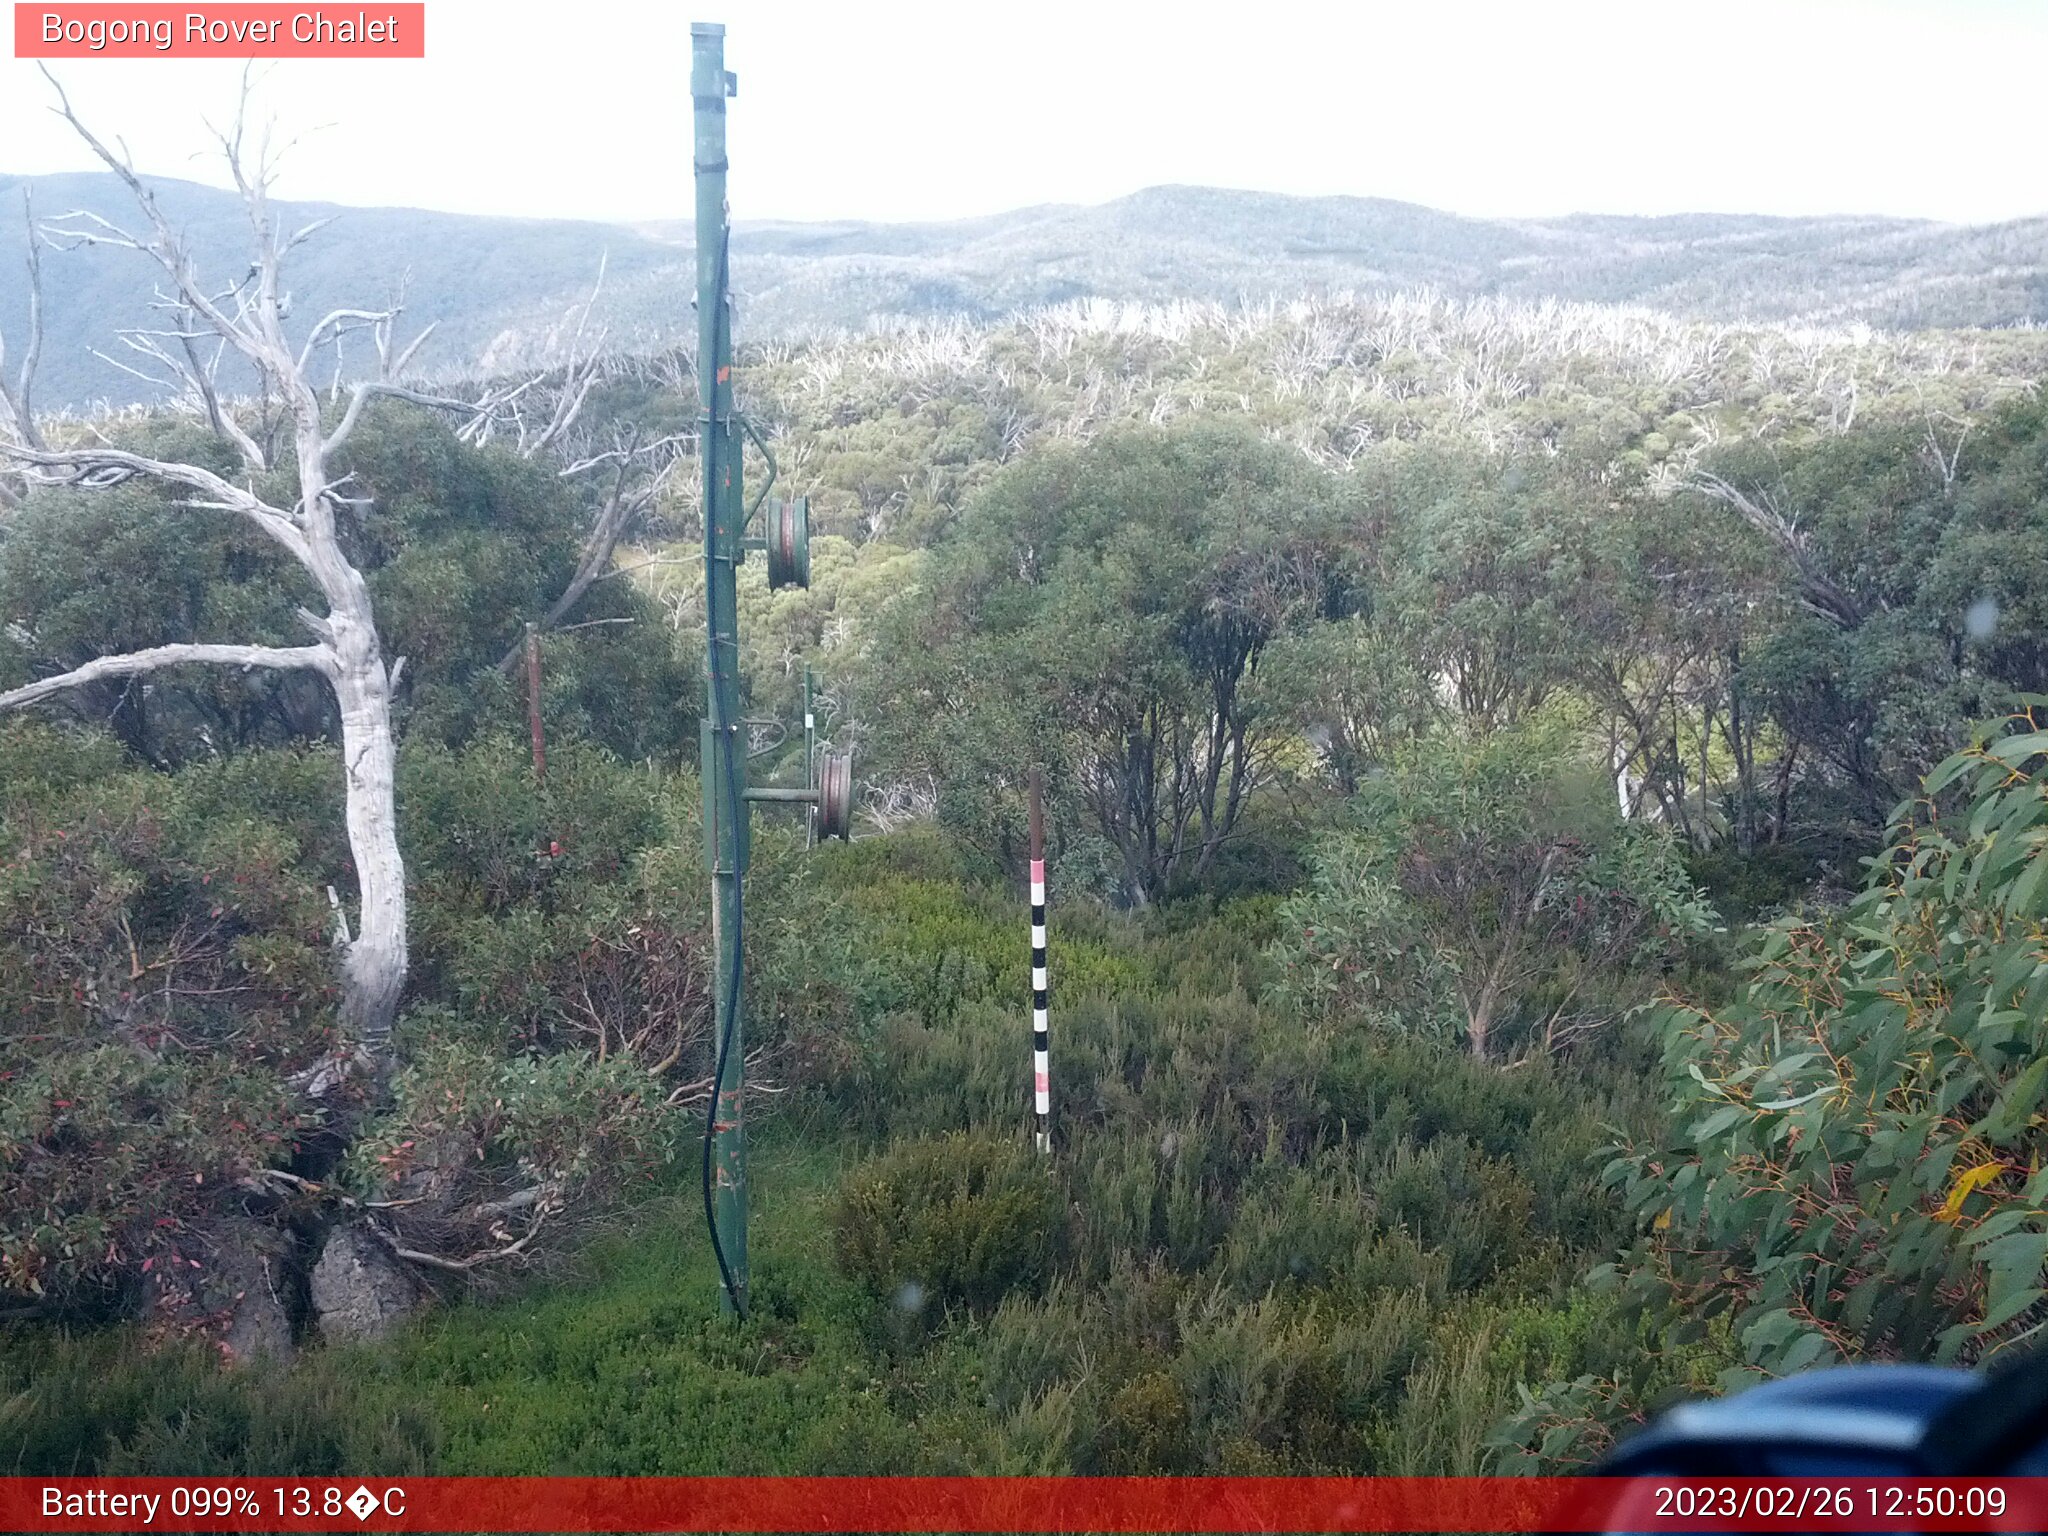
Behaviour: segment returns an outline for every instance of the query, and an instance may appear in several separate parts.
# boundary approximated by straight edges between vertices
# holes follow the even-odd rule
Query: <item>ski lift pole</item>
[[[1050,1153],[1049,1120],[1050,1103],[1049,1069],[1048,946],[1041,773],[1037,765],[1029,769],[1029,879],[1030,883],[1034,1106],[1036,1125],[1036,1143],[1040,1151]]]
[[[740,434],[733,403],[727,212],[726,99],[736,93],[736,79],[723,66],[724,26],[693,22],[691,91],[693,100],[698,345],[697,363],[707,623],[706,710],[699,737],[707,858],[711,873],[713,944],[716,956],[714,1081],[705,1146],[705,1192],[726,1315],[745,1317],[748,1285],[746,1159],[743,1112],[742,927],[741,895],[748,850],[744,744],[739,738],[736,567],[744,557]]]
[[[705,1215],[712,1237],[726,1315],[744,1317],[748,1309],[747,1174],[743,1108],[744,880],[749,860],[750,802],[806,804],[816,838],[850,838],[853,785],[851,753],[826,751],[807,761],[804,788],[749,787],[739,702],[736,572],[750,548],[766,553],[769,590],[810,585],[808,498],[800,496],[768,504],[766,536],[749,540],[745,530],[776,478],[770,443],[735,408],[730,293],[725,101],[736,93],[736,79],[723,65],[724,27],[693,22],[691,91],[693,102],[698,344],[696,366],[703,496],[706,622],[706,707],[699,733],[706,855],[711,877],[715,960],[713,1089],[704,1131],[702,1177]],[[768,471],[751,507],[742,495],[742,432],[756,442]],[[815,741],[807,676],[806,759]]]

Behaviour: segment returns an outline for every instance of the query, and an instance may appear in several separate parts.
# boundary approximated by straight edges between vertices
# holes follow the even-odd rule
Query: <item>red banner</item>
[[[14,4],[14,51],[17,58],[115,58],[182,57],[276,58],[339,57],[421,58],[425,57],[425,3],[375,3],[365,8],[236,3],[194,5],[134,4],[20,3]]]
[[[1904,1479],[788,1478],[350,1478],[346,1479],[28,1478],[0,1478],[0,1528],[18,1532],[101,1531],[230,1532],[1040,1532],[1507,1532],[2016,1531],[2048,1529],[2048,1479],[1908,1480]]]

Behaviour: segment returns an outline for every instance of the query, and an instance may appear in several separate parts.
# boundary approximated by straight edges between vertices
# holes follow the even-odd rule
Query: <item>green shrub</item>
[[[1761,934],[1740,995],[1719,1006],[1672,999],[1650,1019],[1664,1046],[1668,1121],[1654,1137],[1617,1149],[1602,1178],[1638,1222],[1634,1245],[1590,1277],[1648,1320],[1603,1349],[1569,1348],[1501,1433],[1506,1455],[1551,1465],[1589,1458],[1673,1385],[1735,1384],[1846,1358],[1981,1360],[2039,1336],[2048,1307],[2039,1173],[2048,989],[2039,960],[2048,905],[2048,740],[2042,699],[2029,699],[1929,776],[1925,798],[1897,809],[1889,845],[1846,915],[1781,919]]]
[[[954,1306],[988,1309],[1013,1292],[1034,1290],[1047,1282],[1065,1246],[1062,1203],[1042,1156],[1023,1143],[982,1136],[957,1135],[898,1147],[848,1176],[834,1217],[841,1268],[907,1312]]]
[[[1108,1400],[1096,1441],[1095,1457],[1105,1472],[1123,1475],[1161,1475],[1187,1472],[1196,1463],[1188,1405],[1177,1379],[1167,1371],[1149,1371],[1126,1382]]]
[[[1510,1406],[1512,1384],[1501,1376],[1489,1359],[1493,1341],[1484,1320],[1461,1318],[1445,1323],[1433,1353],[1407,1375],[1401,1399],[1373,1450],[1375,1471],[1388,1476],[1476,1476],[1487,1470],[1494,1429]]]
[[[295,840],[272,824],[204,805],[196,815],[183,778],[133,770],[71,782],[57,739],[33,728],[6,732],[12,756],[40,759],[37,773],[0,782],[0,1031],[0,1292],[99,1305],[158,1262],[191,1263],[183,1228],[224,1204],[239,1180],[286,1157],[315,1114],[285,1084],[333,1042],[335,988],[324,900],[304,877]],[[95,763],[94,748],[82,744],[80,763]]]
[[[646,770],[624,765],[601,748],[578,742],[558,742],[550,751],[546,781],[536,785],[525,744],[494,737],[458,753],[432,743],[409,744],[399,763],[399,822],[409,866],[419,871],[424,909],[500,914],[525,901],[547,903],[564,885],[615,880],[628,871],[636,855],[657,839],[662,829],[659,786]]]
[[[1458,1292],[1475,1289],[1520,1255],[1532,1240],[1532,1197],[1528,1185],[1508,1164],[1487,1158],[1461,1139],[1439,1138],[1419,1149],[1403,1144],[1365,1178],[1376,1199],[1379,1219],[1387,1228],[1408,1230],[1422,1246],[1447,1254],[1451,1287]]]
[[[142,1351],[132,1335],[114,1332],[70,1336],[17,1330],[0,1339],[0,1475],[224,1476],[247,1475],[417,1475],[429,1469],[439,1438],[434,1415],[418,1402],[398,1401],[383,1413],[363,1413],[354,1399],[352,1368],[360,1363],[354,1351],[340,1351],[286,1372],[269,1366],[223,1370],[218,1355],[196,1344]]]
[[[58,728],[28,716],[13,716],[0,721],[0,785],[9,808],[24,809],[75,789],[113,778],[128,766],[117,743],[107,735]]]
[[[1229,1183],[1219,1165],[1227,1159],[1228,1143],[1206,1120],[1135,1122],[1116,1131],[1096,1133],[1079,1142],[1062,1172],[1076,1207],[1085,1273],[1102,1279],[1120,1259],[1141,1260],[1155,1256],[1176,1270],[1197,1273],[1208,1263],[1230,1223]]]
[[[1500,1057],[1511,1025],[1540,1053],[1612,1019],[1589,989],[1684,954],[1687,943],[1712,931],[1715,916],[1690,885],[1670,836],[1644,823],[1620,821],[1606,777],[1576,759],[1562,724],[1546,721],[1513,731],[1423,740],[1350,800],[1346,827],[1318,844],[1310,889],[1282,905],[1274,947],[1275,990],[1312,1022],[1462,1039],[1475,1058]]]

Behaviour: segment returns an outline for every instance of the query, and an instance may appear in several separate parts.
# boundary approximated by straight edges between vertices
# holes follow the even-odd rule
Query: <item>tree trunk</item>
[[[1736,830],[1738,850],[1743,857],[1751,856],[1756,849],[1758,816],[1756,779],[1752,744],[1748,736],[1751,727],[1743,709],[1742,659],[1739,641],[1730,644],[1727,653],[1729,672],[1728,693],[1729,701],[1727,733],[1736,772]]]
[[[1473,1060],[1484,1062],[1487,1058],[1487,1041],[1496,1004],[1496,999],[1490,988],[1480,999],[1478,1006],[1468,1014],[1467,1044]]]
[[[1467,1007],[1468,1024],[1467,1043],[1472,1057],[1478,1061],[1487,1061],[1487,1047],[1491,1026],[1500,1003],[1504,975],[1508,962],[1509,950],[1505,948],[1496,956],[1477,997],[1469,1001]]]
[[[1784,755],[1780,761],[1776,787],[1774,820],[1770,840],[1773,844],[1787,841],[1789,826],[1789,801],[1799,743],[1795,740],[1788,743]]]
[[[1629,765],[1632,755],[1625,752],[1621,743],[1619,722],[1610,723],[1610,761],[1617,795],[1619,816],[1624,822],[1632,818],[1635,800],[1629,781]]]
[[[345,815],[360,897],[359,925],[344,957],[343,1017],[349,1035],[382,1069],[389,1061],[391,1028],[408,970],[407,921],[404,869],[395,828],[395,745],[390,716],[390,682],[359,576],[352,615],[338,609],[330,615],[338,661],[333,683],[340,711],[345,779]]]

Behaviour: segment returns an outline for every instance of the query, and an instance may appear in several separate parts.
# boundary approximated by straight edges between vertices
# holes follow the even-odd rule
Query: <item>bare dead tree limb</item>
[[[1736,510],[1748,524],[1776,545],[1791,561],[1799,580],[1801,603],[1811,611],[1845,629],[1857,627],[1872,610],[1839,585],[1825,571],[1804,530],[1767,492],[1746,493],[1721,477],[1704,471],[1696,471],[1687,482],[1689,487]]]
[[[558,440],[575,422],[602,368],[602,349],[605,333],[601,328],[585,350],[583,343],[584,336],[604,283],[608,262],[607,252],[601,257],[599,270],[590,295],[581,307],[570,343],[568,365],[547,424],[529,444],[522,436],[521,453],[528,458],[537,457]]]
[[[592,586],[610,576],[617,547],[654,505],[680,463],[686,438],[672,434],[644,444],[637,427],[615,442],[609,450],[584,455],[558,471],[560,478],[569,479],[609,468],[609,484],[583,544],[576,569],[567,585],[536,623],[541,632],[558,631]],[[522,638],[499,660],[499,670],[509,674],[516,669],[525,644]]]
[[[21,361],[12,383],[7,376],[5,335],[0,333],[0,409],[7,419],[0,423],[26,446],[35,450],[45,446],[33,411],[33,390],[43,339],[40,239],[34,220],[32,193],[25,184],[23,194],[27,245],[28,309],[27,332]],[[22,499],[23,490],[10,482],[10,477],[0,476],[0,509],[18,505]]]
[[[1974,425],[1969,419],[1950,413],[1927,410],[1921,453],[1923,458],[1940,478],[1944,495],[1952,494],[1958,477],[1962,452]],[[1957,430],[1952,447],[1943,444],[1936,422],[1937,415]]]
[[[85,490],[108,489],[140,476],[185,486],[202,494],[185,505],[199,509],[229,511],[245,518],[304,565],[313,555],[299,515],[272,505],[201,466],[162,460],[108,447],[39,450],[0,443],[0,454],[16,460],[39,483]]]
[[[355,383],[349,390],[349,403],[342,418],[324,444],[323,452],[336,452],[355,430],[365,404],[373,398],[391,398],[457,414],[473,419],[484,413],[480,403],[430,393],[383,380],[374,380]]]
[[[226,644],[172,644],[134,652],[101,657],[68,671],[0,694],[0,711],[20,708],[57,693],[113,677],[142,675],[178,665],[201,663],[251,668],[310,669],[330,676],[334,660],[332,652],[320,645],[292,648]]]

